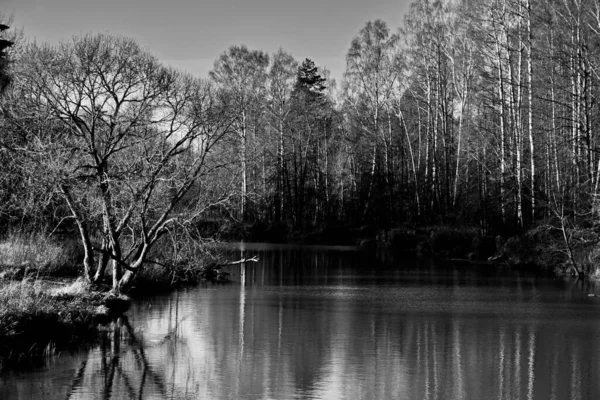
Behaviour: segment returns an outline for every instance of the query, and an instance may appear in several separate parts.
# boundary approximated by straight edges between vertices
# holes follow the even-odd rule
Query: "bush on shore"
[[[429,243],[427,233],[404,227],[399,227],[388,230],[385,230],[378,232],[376,239],[378,246],[391,249],[395,251],[416,251],[420,253],[430,253]]]
[[[564,243],[558,231],[552,231],[548,229],[537,229],[526,232],[521,235],[509,237],[504,244],[501,250],[503,259],[510,264],[543,268],[545,269],[562,265],[566,260],[567,255],[564,249]]]
[[[131,291],[133,295],[163,292],[176,288],[195,285],[205,282],[224,282],[220,273],[220,266],[224,264],[222,252],[218,249],[214,241],[200,239],[198,235],[191,235],[187,232],[172,232],[171,236],[164,236],[150,254],[148,262],[136,277]]]
[[[481,235],[479,229],[470,227],[455,227],[437,226],[428,228],[416,229],[400,227],[385,231],[380,231],[377,236],[377,242],[380,247],[388,248],[394,251],[412,251],[422,254],[431,254],[437,257],[444,258],[469,259],[474,260],[486,260],[496,252],[496,245],[494,237]]]
[[[446,227],[437,227],[432,230],[430,236],[430,245],[433,253],[437,256],[445,258],[474,258],[468,256],[475,251],[476,241],[479,235],[478,230],[473,228],[465,229]]]

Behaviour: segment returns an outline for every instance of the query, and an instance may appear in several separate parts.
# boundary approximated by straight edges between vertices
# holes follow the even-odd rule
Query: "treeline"
[[[595,211],[600,171],[597,134],[598,124],[598,78],[600,19],[600,5],[593,1],[565,1],[501,0],[478,2],[470,1],[418,1],[413,3],[402,27],[395,34],[381,21],[368,22],[352,41],[346,57],[347,67],[342,81],[338,86],[308,59],[299,64],[282,49],[271,56],[242,46],[229,48],[216,62],[210,78],[231,96],[230,111],[236,115],[234,123],[239,161],[239,197],[233,213],[239,219],[286,223],[299,230],[343,221],[354,225],[375,224],[380,227],[402,224],[473,224],[492,232],[515,232],[551,218],[563,221],[568,217],[590,220]]]
[[[206,80],[166,67],[131,40],[102,35],[81,36],[57,46],[40,45],[15,37],[5,69],[12,81],[2,97],[2,175],[0,179],[3,224],[30,219],[49,221],[75,220],[80,231],[100,231],[103,243],[95,257],[114,258],[116,244],[126,232],[134,246],[127,257],[142,256],[146,245],[175,223],[217,218],[282,225],[299,231],[339,224],[385,228],[397,225],[470,224],[492,233],[515,232],[552,218],[563,222],[567,217],[593,220],[600,180],[600,158],[598,154],[598,67],[600,60],[600,4],[593,0],[536,0],[436,1],[418,0],[412,4],[402,27],[391,29],[379,20],[367,23],[350,42],[343,79],[336,84],[327,71],[308,58],[301,62],[282,49],[272,54],[238,45],[220,54]]]

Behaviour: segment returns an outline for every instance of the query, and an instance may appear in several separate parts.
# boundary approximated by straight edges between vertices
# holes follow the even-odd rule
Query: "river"
[[[0,375],[0,399],[416,399],[600,399],[600,299],[587,296],[597,291],[596,284],[543,277],[506,267],[442,262],[407,257],[377,256],[351,248],[258,244],[241,244],[246,255],[258,254],[259,262],[227,267],[233,283],[226,285],[207,285],[136,301],[127,315],[109,327],[98,345],[70,350],[48,359],[45,366],[32,370],[6,371]],[[231,257],[240,257],[240,249],[231,247]]]

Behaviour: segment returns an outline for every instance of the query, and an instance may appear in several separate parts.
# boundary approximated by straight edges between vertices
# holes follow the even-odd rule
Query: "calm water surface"
[[[128,316],[113,324],[97,347],[63,352],[39,370],[4,372],[0,377],[0,399],[411,399],[600,399],[600,299],[587,297],[597,289],[595,285],[542,278],[505,268],[439,263],[410,259],[373,257],[350,248],[244,244],[245,254],[259,254],[259,263],[228,267],[234,284],[193,288],[166,296],[142,299],[134,304]],[[232,247],[232,258],[239,258],[240,251]]]

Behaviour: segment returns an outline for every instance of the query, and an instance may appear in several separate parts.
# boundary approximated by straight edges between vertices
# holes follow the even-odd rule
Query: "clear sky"
[[[399,26],[411,0],[0,0],[0,12],[14,15],[14,27],[23,27],[27,37],[51,43],[57,43],[75,36],[91,32],[113,33],[133,38],[164,62],[202,77],[207,77],[215,59],[231,45],[245,44],[251,49],[259,49],[272,53],[280,47],[289,52],[299,61],[308,58],[330,69],[334,78],[339,81],[345,68],[345,55],[353,38],[367,21],[380,18],[385,21],[394,33]]]

